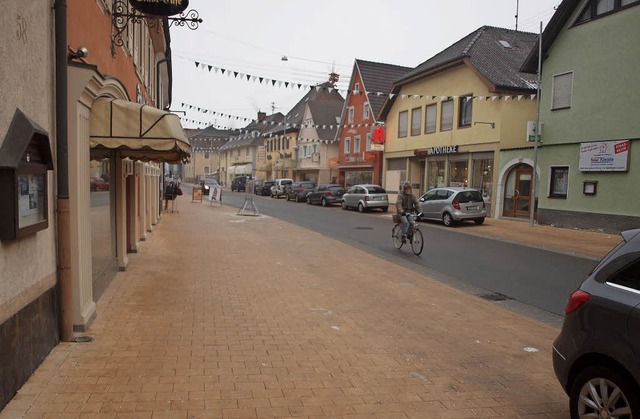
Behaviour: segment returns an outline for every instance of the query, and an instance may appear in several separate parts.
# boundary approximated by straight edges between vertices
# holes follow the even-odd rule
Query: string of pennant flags
[[[192,151],[197,152],[217,151],[220,150],[230,149],[245,145],[247,144],[242,143],[237,145],[233,143],[239,142],[240,138],[225,138],[226,142],[223,144],[218,146],[214,146],[213,144],[197,146],[192,144]],[[323,140],[316,138],[299,137],[295,137],[285,136],[284,138],[288,140],[296,140],[299,142],[312,143],[329,144],[336,142],[336,140]]]
[[[297,88],[301,90],[307,90],[311,88],[324,89],[330,92],[334,90],[345,94],[350,93],[357,94],[361,94],[365,93],[369,96],[374,95],[378,97],[387,95],[390,100],[397,96],[401,99],[419,99],[434,100],[439,99],[442,101],[464,97],[474,99],[491,101],[502,100],[506,101],[515,100],[519,101],[528,99],[535,100],[537,94],[523,95],[501,95],[475,96],[459,95],[455,96],[447,95],[400,94],[402,95],[387,92],[373,91],[364,92],[357,90],[342,89],[317,85],[308,85],[300,83],[273,79],[261,76],[257,76],[208,64],[199,62],[195,62],[196,68],[199,68],[221,74],[247,81],[255,82],[262,84],[288,88]]]

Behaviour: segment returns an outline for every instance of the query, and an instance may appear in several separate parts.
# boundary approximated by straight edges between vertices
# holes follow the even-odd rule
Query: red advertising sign
[[[615,144],[614,148],[615,154],[617,154],[629,151],[629,140],[625,141]]]
[[[372,142],[378,144],[383,144],[385,141],[385,134],[384,127],[380,126],[374,130],[372,137]]]
[[[370,151],[365,151],[364,154],[364,160],[369,161],[375,161],[376,159],[376,152]]]

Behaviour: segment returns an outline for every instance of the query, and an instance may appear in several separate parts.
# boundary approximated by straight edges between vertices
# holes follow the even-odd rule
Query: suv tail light
[[[568,302],[565,308],[565,314],[567,315],[575,311],[581,307],[589,301],[591,297],[591,295],[581,290],[576,290],[571,294]]]
[[[452,205],[455,209],[460,210],[460,205],[458,201],[454,199],[452,202]]]
[[[328,197],[332,195],[330,191],[328,191],[324,194]]]
[[[369,201],[370,197],[367,195],[365,195],[364,199],[365,201]]]
[[[304,188],[301,188],[301,187],[296,190],[299,192],[303,192],[304,190]]]

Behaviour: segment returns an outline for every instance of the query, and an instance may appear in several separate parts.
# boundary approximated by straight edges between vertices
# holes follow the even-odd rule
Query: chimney
[[[258,122],[262,122],[266,117],[266,113],[264,112],[258,111],[257,118]]]

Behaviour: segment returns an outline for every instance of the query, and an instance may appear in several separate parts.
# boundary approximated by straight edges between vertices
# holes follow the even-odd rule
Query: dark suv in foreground
[[[561,332],[553,343],[553,364],[556,375],[570,399],[571,418],[591,417],[604,419],[617,418],[640,418],[640,229],[622,232],[623,241],[602,260],[577,290],[571,294],[565,310],[566,314]]]

